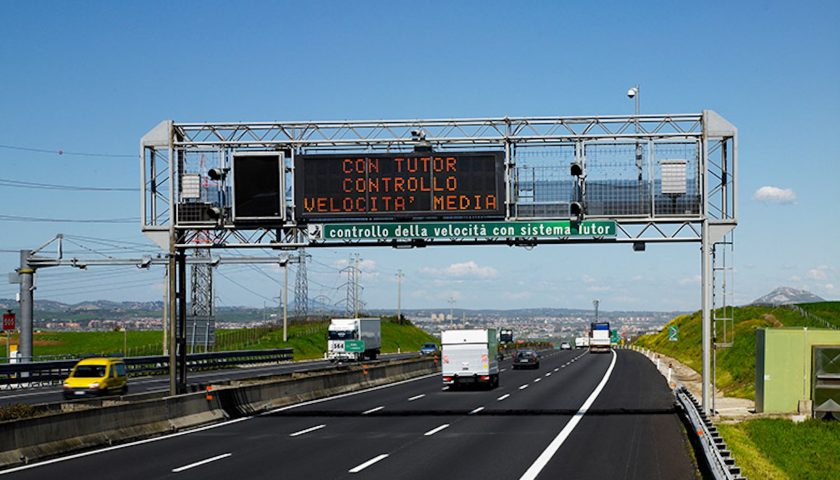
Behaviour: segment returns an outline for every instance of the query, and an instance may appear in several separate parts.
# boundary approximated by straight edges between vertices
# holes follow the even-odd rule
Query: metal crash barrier
[[[716,428],[712,422],[702,410],[698,401],[684,386],[679,386],[674,391],[675,396],[696,436],[697,441],[702,448],[702,452],[713,478],[717,480],[742,480],[747,478],[741,475],[741,468],[737,466],[731,452]]]
[[[32,388],[60,383],[69,375],[70,371],[80,359],[76,359],[38,362],[6,364],[0,365],[0,389],[24,388]],[[234,351],[199,353],[187,355],[187,368],[191,371],[210,370],[249,364],[264,364],[293,360],[293,350],[289,348],[276,349]],[[129,376],[163,375],[169,373],[169,356],[155,356],[131,357],[123,358]]]

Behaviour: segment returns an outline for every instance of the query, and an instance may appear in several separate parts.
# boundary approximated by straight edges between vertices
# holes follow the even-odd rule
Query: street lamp
[[[639,193],[640,197],[639,201],[640,203],[639,208],[642,209],[642,205],[644,201],[644,194],[642,191],[642,180],[643,176],[642,167],[642,145],[637,138],[635,148],[635,160],[638,173]],[[627,94],[628,98],[635,99],[635,113],[634,122],[635,132],[638,136],[640,130],[639,125],[640,103],[640,87],[638,83],[636,85],[628,89]]]

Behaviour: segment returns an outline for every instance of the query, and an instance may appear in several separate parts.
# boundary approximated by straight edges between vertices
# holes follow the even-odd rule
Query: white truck
[[[593,322],[591,325],[589,341],[589,349],[590,353],[604,352],[609,353],[611,350],[610,329],[609,322]]]
[[[346,319],[332,319],[328,328],[328,342],[327,355],[331,362],[346,360],[362,360],[366,358],[374,360],[380,352],[381,346],[381,324],[379,318],[348,318]]]
[[[442,376],[443,384],[453,388],[468,385],[484,385],[490,388],[496,388],[499,383],[499,366],[497,358],[498,348],[498,343],[495,329],[472,329],[470,330],[450,330],[441,332],[441,342],[442,346],[441,357]]]
[[[587,337],[576,337],[575,340],[575,348],[577,349],[588,348],[589,344],[589,338]]]

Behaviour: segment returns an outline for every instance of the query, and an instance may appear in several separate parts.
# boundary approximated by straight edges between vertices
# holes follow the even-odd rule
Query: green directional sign
[[[365,348],[364,341],[362,340],[345,340],[345,351],[350,353],[355,352],[364,352]]]
[[[449,222],[365,223],[312,225],[310,231],[322,240],[371,240],[428,239],[443,239],[460,240],[506,238],[515,239],[533,239],[544,238],[559,239],[584,237],[589,238],[614,238],[616,234],[616,223],[612,221],[590,221],[574,222],[561,220],[557,221],[472,222]]]
[[[678,341],[678,326],[674,325],[673,325],[669,327],[668,332],[668,337],[669,341]]]
[[[611,343],[613,343],[615,344],[619,343],[619,336],[617,331],[615,330],[611,330],[610,333],[611,339]]]

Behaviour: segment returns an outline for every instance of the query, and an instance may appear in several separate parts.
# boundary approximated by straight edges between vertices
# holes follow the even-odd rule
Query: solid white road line
[[[528,388],[528,386],[530,385],[526,384],[521,386],[520,385],[519,390],[523,390],[527,388]]]
[[[611,362],[602,379],[574,416],[569,420],[567,424],[536,460],[522,476],[519,480],[535,480],[539,474],[562,445],[580,421],[596,399],[605,386],[610,377],[615,365],[617,357],[613,350]]]
[[[424,394],[420,394],[409,398],[408,401],[413,401],[424,397],[426,395]]]
[[[255,418],[305,406],[326,402],[347,397],[371,392],[433,377],[440,377],[440,372],[430,374],[401,381],[337,395],[303,402],[263,412],[252,416],[242,417],[227,421],[170,434],[127,443],[52,459],[41,462],[12,468],[0,471],[0,476],[61,462],[108,452],[182,436],[223,427]]]
[[[350,473],[357,473],[374,464],[388,457],[388,454],[381,454],[353,468],[348,471]]]
[[[505,394],[497,398],[497,401],[502,401],[511,396],[509,395],[511,394]]]
[[[219,460],[229,457],[233,454],[230,453],[223,454],[203,460],[187,465],[173,469],[172,470],[173,473],[177,473],[199,466]]]
[[[384,406],[379,406],[363,412],[362,411],[362,415],[370,414],[371,413],[384,409]]]
[[[425,433],[424,432],[424,436],[430,436],[449,427],[451,425],[447,424],[444,424],[431,430]]]
[[[475,414],[483,410],[484,410],[485,407],[481,406],[483,407],[478,407],[470,412],[469,413],[470,415]]]
[[[324,423],[321,425],[315,426],[307,429],[296,432],[293,433],[288,436],[293,437],[294,437],[315,431],[325,427]]]

